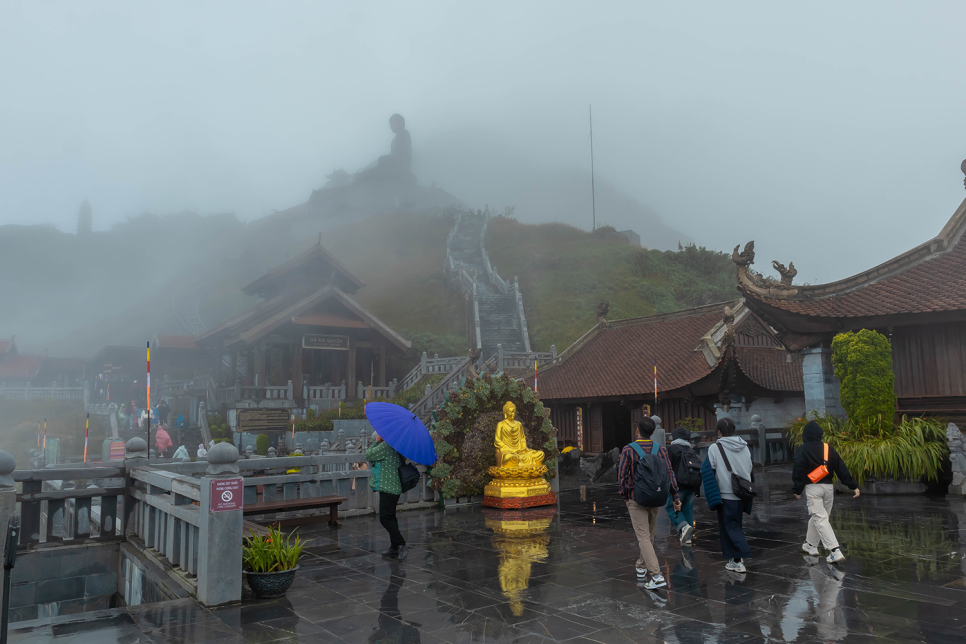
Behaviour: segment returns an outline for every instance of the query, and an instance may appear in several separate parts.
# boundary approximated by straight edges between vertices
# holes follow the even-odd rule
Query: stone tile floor
[[[956,497],[837,497],[833,521],[848,560],[835,567],[800,553],[807,517],[803,503],[790,495],[788,470],[769,471],[762,482],[762,499],[745,525],[753,553],[746,575],[726,572],[718,549],[716,522],[701,498],[697,501],[695,545],[683,548],[668,532],[666,516],[662,516],[658,540],[659,556],[670,586],[652,593],[637,586],[633,565],[638,551],[629,520],[613,486],[564,493],[551,521],[536,522],[524,537],[497,533],[492,511],[478,507],[407,512],[399,516],[412,551],[405,562],[386,562],[378,554],[388,543],[376,518],[348,519],[338,531],[319,526],[301,530],[304,538],[311,539],[293,587],[283,599],[243,602],[209,611],[188,600],[16,623],[11,627],[10,642],[133,643],[325,642],[355,644],[366,642],[423,643],[568,643],[855,642],[966,642],[966,503]]]

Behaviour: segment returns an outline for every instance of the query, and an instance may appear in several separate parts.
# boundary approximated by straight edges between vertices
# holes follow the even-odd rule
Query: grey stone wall
[[[86,612],[118,606],[118,598],[116,594],[119,562],[119,543],[53,547],[19,553],[11,577],[10,621],[20,621],[70,613]]]
[[[803,359],[802,368],[803,372],[806,413],[814,411],[819,415],[830,415],[841,416],[845,415],[840,403],[840,395],[839,382],[835,376],[831,361],[831,349],[823,347],[809,348],[802,351]]]

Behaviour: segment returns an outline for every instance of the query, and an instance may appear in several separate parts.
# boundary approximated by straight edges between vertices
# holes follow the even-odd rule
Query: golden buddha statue
[[[516,408],[512,401],[508,401],[503,408],[504,420],[498,423],[495,436],[496,460],[499,467],[538,468],[542,466],[544,455],[542,451],[528,449],[523,424],[519,421],[515,420]]]
[[[485,486],[483,504],[493,507],[518,508],[557,503],[544,476],[547,472],[547,468],[543,463],[544,455],[543,451],[528,449],[523,425],[515,419],[516,407],[512,402],[507,402],[503,408],[504,419],[496,426],[494,441],[496,461],[497,465],[489,469],[489,474],[494,477],[489,484]]]

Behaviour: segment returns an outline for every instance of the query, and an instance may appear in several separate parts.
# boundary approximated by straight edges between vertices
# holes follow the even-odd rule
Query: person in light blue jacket
[[[747,570],[742,559],[750,555],[750,550],[742,529],[742,514],[751,512],[752,501],[743,501],[733,492],[732,472],[745,480],[752,480],[752,464],[750,451],[745,440],[735,434],[735,424],[731,418],[726,417],[717,420],[718,441],[709,448],[705,464],[715,473],[715,481],[721,502],[717,506],[719,529],[723,555],[729,559],[725,569],[742,574]],[[711,495],[706,486],[706,494],[710,505]]]

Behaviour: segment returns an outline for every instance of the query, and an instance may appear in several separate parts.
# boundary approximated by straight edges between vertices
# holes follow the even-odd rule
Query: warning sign
[[[228,479],[215,479],[210,482],[211,487],[210,492],[210,511],[213,512],[235,510],[241,510],[243,507],[243,490],[241,478],[232,478]]]

